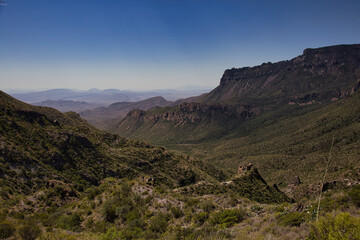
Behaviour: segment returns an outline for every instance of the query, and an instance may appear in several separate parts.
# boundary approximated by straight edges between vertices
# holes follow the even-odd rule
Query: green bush
[[[34,222],[32,221],[27,221],[29,222],[25,222],[23,226],[18,229],[18,233],[21,239],[24,240],[34,240],[41,235],[41,230],[39,226]]]
[[[101,239],[104,240],[112,240],[123,239],[123,236],[120,231],[119,231],[114,227],[109,228],[106,232],[107,233],[102,234]]]
[[[203,225],[209,217],[209,213],[207,212],[201,212],[199,213],[194,215],[193,218],[194,223],[198,224],[199,225]]]
[[[173,216],[173,217],[177,219],[183,216],[184,216],[184,214],[181,209],[180,207],[171,207],[170,209],[171,213]]]
[[[360,239],[360,217],[353,217],[348,213],[340,213],[339,215],[333,216],[329,214],[324,217],[320,218],[319,221],[311,225],[310,234],[309,232],[308,240],[330,240],[334,239],[349,240],[353,240]]]
[[[204,212],[208,212],[208,213],[215,209],[215,207],[214,203],[210,200],[208,200],[204,201],[203,203],[201,203],[200,207]]]
[[[334,210],[348,207],[348,198],[345,196],[339,196],[337,197],[326,197],[322,199],[321,204],[321,208],[320,212],[331,212]],[[318,205],[314,205],[315,209],[317,206]]]
[[[110,222],[114,222],[114,220],[118,217],[117,213],[116,206],[110,202],[105,202],[102,209],[103,216],[105,220],[105,221]]]
[[[278,220],[281,225],[288,226],[299,226],[308,219],[308,215],[306,213],[296,212],[291,212],[281,216]]]
[[[221,225],[221,227],[230,227],[234,225],[236,223],[238,223],[244,220],[246,215],[246,212],[242,209],[227,209],[222,211],[213,213],[211,216],[209,221],[211,225],[215,226],[216,225]]]
[[[151,218],[149,224],[149,229],[153,232],[159,233],[163,233],[166,232],[168,224],[168,216],[165,214],[161,213]]]
[[[360,185],[356,185],[358,186],[354,186],[349,193],[350,194],[348,194],[353,203],[358,207],[360,207]]]
[[[195,206],[199,204],[200,200],[196,198],[190,198],[192,197],[186,199],[186,206],[191,207],[191,206]]]
[[[259,205],[253,205],[255,206],[251,206],[251,208],[250,208],[252,212],[261,213],[259,212],[263,211],[263,207]]]
[[[60,217],[58,224],[58,226],[64,229],[72,231],[79,231],[81,226],[80,226],[82,222],[81,216],[79,214],[75,213],[76,214],[67,215]]]
[[[93,200],[95,197],[96,196],[100,193],[99,189],[96,187],[91,187],[87,189],[86,188],[86,192],[85,190],[86,196],[89,198],[87,199]]]
[[[5,221],[0,223],[0,239],[5,239],[10,237],[13,236],[14,232],[15,232],[15,228],[12,223]]]

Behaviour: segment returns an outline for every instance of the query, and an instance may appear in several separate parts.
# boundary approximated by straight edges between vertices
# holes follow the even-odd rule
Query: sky
[[[173,89],[189,86],[208,87],[216,87],[225,69],[258,65],[264,62],[274,62],[290,59],[302,54],[303,49],[340,44],[349,44],[360,43],[360,1],[356,0],[310,0],[145,0],[0,0],[0,89],[49,89],[56,88],[87,89],[91,88],[132,90]]]

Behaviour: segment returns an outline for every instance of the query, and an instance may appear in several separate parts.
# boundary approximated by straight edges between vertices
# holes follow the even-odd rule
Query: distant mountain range
[[[23,93],[18,93],[10,94],[14,97],[25,102],[38,105],[54,107],[67,105],[66,109],[67,109],[76,104],[82,105],[84,101],[88,104],[90,104],[81,110],[85,110],[99,106],[106,106],[116,102],[134,102],[157,96],[161,96],[170,101],[175,101],[182,98],[186,98],[199,95],[210,91],[210,88],[202,88],[204,89],[194,88],[196,89],[174,90],[170,90],[136,91],[125,91],[114,89],[101,90],[97,89],[91,89],[87,91],[82,91],[66,89],[54,89],[43,91],[38,91]],[[73,101],[76,103],[66,102],[63,101]]]
[[[88,110],[80,112],[80,116],[85,119],[90,123],[98,128],[103,129],[112,124],[117,122],[127,115],[128,112],[135,109],[144,110],[148,110],[157,107],[174,106],[179,104],[183,102],[191,102],[195,101],[203,95],[199,95],[201,96],[187,98],[185,99],[180,99],[176,101],[168,101],[160,96],[149,98],[141,101],[135,102],[120,102],[114,103],[106,107],[99,107],[92,110]],[[72,107],[75,108],[75,106]]]

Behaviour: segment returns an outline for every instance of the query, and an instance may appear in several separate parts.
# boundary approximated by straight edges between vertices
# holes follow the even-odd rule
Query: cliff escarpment
[[[359,88],[360,76],[360,44],[355,45],[342,45],[313,49],[308,49],[304,50],[303,54],[290,60],[273,63],[265,63],[259,66],[252,67],[236,68],[226,70],[221,78],[220,85],[202,99],[203,103],[223,103],[239,105],[249,104],[259,106],[272,106],[280,104],[311,104],[317,102],[324,102],[338,99],[349,95]]]
[[[127,117],[108,130],[117,133],[127,136],[138,137],[142,137],[142,133],[146,132],[148,136],[154,135],[157,140],[164,141],[182,141],[184,138],[187,141],[197,141],[201,139],[207,139],[224,135],[230,130],[236,126],[238,122],[251,117],[255,113],[245,107],[236,107],[228,105],[214,104],[206,104],[193,102],[191,103],[182,103],[175,107],[159,108],[155,108],[149,111],[144,111],[137,109],[133,110],[128,113]],[[135,135],[138,131],[139,136]]]

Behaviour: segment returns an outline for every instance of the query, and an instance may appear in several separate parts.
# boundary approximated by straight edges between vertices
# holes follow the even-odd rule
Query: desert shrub
[[[57,196],[58,196],[62,199],[64,199],[66,195],[66,191],[65,190],[62,186],[58,185],[56,185],[54,189],[54,191],[56,195]]]
[[[8,190],[12,190],[7,187],[2,188],[4,189],[0,189],[0,196],[5,199],[9,199],[9,195],[10,191]]]
[[[246,215],[246,212],[242,209],[228,209],[218,212],[216,212],[212,214],[210,219],[209,220],[210,224],[214,226],[217,225],[221,225],[221,227],[230,227],[234,225],[236,223],[238,223],[244,220]]]
[[[132,191],[131,186],[131,182],[127,180],[125,181],[121,184],[121,188],[120,192],[121,190],[120,194],[123,196],[127,197],[131,195]]]
[[[134,239],[143,238],[145,234],[143,230],[142,229],[138,227],[133,228],[129,227],[131,228],[126,228],[121,231],[122,237],[121,239]],[[119,239],[118,237],[117,239]]]
[[[105,232],[107,233],[102,234],[101,239],[104,240],[112,240],[123,239],[123,237],[122,233],[115,228],[116,227],[112,227],[110,228]]]
[[[14,232],[15,232],[15,228],[12,223],[5,221],[0,223],[0,239],[5,239],[10,237],[13,236]]]
[[[335,216],[328,214],[324,217],[320,218],[319,221],[311,225],[310,234],[309,232],[308,240],[323,240],[334,239],[351,240],[360,239],[360,217],[353,217],[348,213],[340,213],[339,215]]]
[[[165,188],[162,186],[156,186],[154,189],[154,191],[160,193],[161,194],[165,193]]]
[[[283,204],[279,204],[281,205],[277,205],[274,210],[275,212],[280,213],[284,212],[286,208],[287,207]]]
[[[321,204],[321,210],[324,212],[330,212],[336,209],[342,208],[347,206],[348,204],[348,199],[343,197],[331,198],[333,197],[326,197],[322,199]],[[317,207],[317,205],[314,205],[314,207]]]
[[[58,226],[64,229],[72,231],[78,231],[82,222],[81,216],[79,214],[75,213],[75,214],[61,216],[58,223]]]
[[[180,207],[172,207],[171,206],[170,211],[173,217],[177,219],[183,216],[184,216],[184,214]]]
[[[132,207],[131,205],[123,204],[125,205],[118,206],[116,209],[116,213],[118,216],[118,217],[124,221],[125,221],[129,218],[131,218],[131,214],[130,212],[132,211]]]
[[[96,196],[100,193],[100,190],[96,187],[91,187],[87,189],[86,190],[85,192],[87,197],[91,200],[93,200],[95,197]]]
[[[200,208],[205,212],[210,212],[215,209],[215,207],[214,203],[210,200],[208,200],[204,201],[202,204],[201,202]]]
[[[189,236],[194,232],[194,228],[190,227],[186,227],[176,226],[173,231],[173,239],[177,239],[175,240],[182,239],[192,239]]]
[[[96,232],[102,233],[106,233],[106,232],[108,228],[108,224],[104,221],[96,221],[98,222],[94,222],[92,225],[93,231]]]
[[[158,233],[162,233],[166,232],[168,224],[168,215],[161,213],[151,218],[149,222],[149,227],[150,231]]]
[[[43,226],[47,227],[51,226],[53,222],[49,220],[49,214],[44,212],[34,213],[34,218],[40,221]]]
[[[352,202],[358,207],[360,207],[360,185],[356,185],[358,186],[354,186],[348,194]]]
[[[116,210],[117,212],[116,206],[110,202],[105,202],[102,209],[103,218],[104,216],[105,221],[110,222],[114,222],[114,221],[118,216]]]
[[[23,226],[21,226],[18,230],[18,234],[22,240],[34,240],[41,235],[41,231],[40,227],[35,223],[37,222],[30,221],[26,221]]]
[[[255,206],[251,206],[251,208],[250,208],[252,212],[254,212],[259,213],[263,211],[263,207],[259,205],[253,205]]]
[[[291,212],[284,215],[280,216],[278,220],[281,225],[288,226],[299,226],[308,219],[308,215],[306,213],[298,212]]]
[[[139,211],[136,209],[135,209],[131,211],[126,215],[126,223],[130,226],[137,227],[141,227],[145,225]]]
[[[199,204],[200,200],[196,198],[190,198],[192,197],[185,199],[186,201],[186,206],[191,207],[191,206],[195,206]]]
[[[85,227],[89,229],[93,227],[94,223],[94,219],[91,217],[87,219],[84,223]]]
[[[194,223],[201,225],[203,225],[209,217],[209,213],[207,212],[201,212],[199,213],[194,215],[193,218]]]

